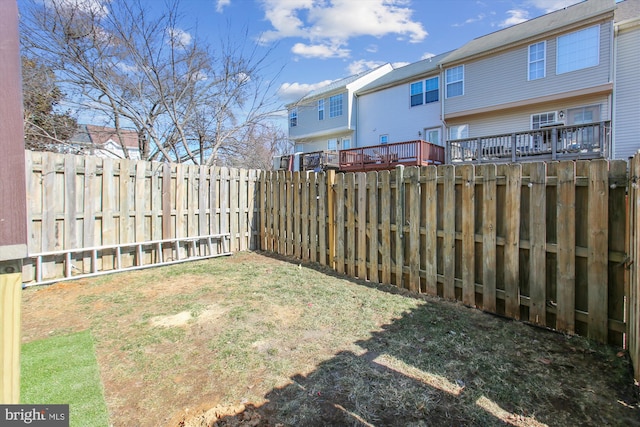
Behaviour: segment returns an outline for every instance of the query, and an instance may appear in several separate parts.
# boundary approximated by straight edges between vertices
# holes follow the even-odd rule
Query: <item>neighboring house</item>
[[[613,86],[613,27],[615,4],[614,0],[588,0],[473,40],[442,59],[444,92],[444,120],[447,126],[448,161],[508,161],[548,159],[608,157],[610,152],[610,138]]]
[[[615,125],[613,129],[613,143],[612,158],[625,159],[633,156],[640,148],[640,10],[640,0],[627,0],[617,4],[614,27],[614,69],[615,73],[614,88],[613,120]]]
[[[443,123],[441,119],[442,96],[441,91],[439,61],[448,54],[444,54],[397,68],[357,91],[358,106],[357,125],[357,147],[416,140],[423,140],[439,145],[443,145]]]
[[[74,136],[70,139],[70,143],[86,153],[100,157],[119,158],[126,158],[117,133],[114,128],[92,125],[79,125],[78,130]],[[141,159],[137,132],[132,130],[121,130],[120,134],[127,149],[130,159],[137,160]]]
[[[355,135],[357,110],[355,99],[355,92],[362,87],[391,71],[393,67],[388,63],[374,69],[333,82],[326,86],[311,92],[296,102],[287,106],[289,118],[289,138],[295,143],[295,151],[304,153],[319,152],[337,152],[338,150],[352,147]]]
[[[423,140],[446,146],[447,162],[493,162],[605,158],[627,158],[640,149],[640,0],[588,0],[473,40],[456,50],[390,71],[356,90],[353,108],[357,119],[320,129],[304,125],[300,118],[311,121],[317,110],[316,100],[333,94],[334,86],[319,94],[311,94],[290,110],[290,135],[299,151],[346,149],[335,142],[345,137],[351,148]],[[372,157],[371,151],[360,150],[357,161],[365,162]],[[391,167],[400,162],[395,158],[382,166]],[[351,131],[343,136],[329,136],[333,132]],[[341,163],[346,153],[340,152]]]

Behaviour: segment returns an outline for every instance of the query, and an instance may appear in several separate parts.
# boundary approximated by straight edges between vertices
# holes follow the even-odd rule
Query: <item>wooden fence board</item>
[[[318,209],[318,260],[321,265],[331,265],[331,258],[327,259],[328,255],[331,251],[329,241],[327,235],[327,223],[332,224],[332,220],[327,217],[334,214],[328,214],[327,209],[330,213],[333,206],[333,202],[328,193],[331,189],[328,185],[330,179],[327,173],[322,172],[317,175],[318,195],[319,204]],[[328,230],[331,231],[331,225]]]
[[[345,174],[336,174],[335,191],[336,197],[335,201],[336,209],[335,225],[336,233],[335,240],[336,238],[336,255],[335,253],[336,271],[339,273],[345,273],[345,201]]]
[[[469,306],[475,306],[475,219],[474,215],[475,211],[475,171],[473,165],[465,165],[460,167],[461,179],[462,179],[461,190],[461,196],[462,224],[461,228],[462,236],[462,303]]]
[[[391,284],[391,232],[390,221],[391,223],[390,207],[389,203],[381,202],[381,232],[380,236],[381,254],[381,264],[382,284]],[[381,171],[378,176],[381,184],[380,199],[382,201],[391,201],[390,180],[390,171]]]
[[[556,328],[561,331],[575,333],[575,207],[575,162],[571,161],[559,162],[557,169],[557,275],[557,313]]]
[[[405,287],[404,280],[404,236],[405,214],[405,195],[404,172],[404,166],[397,166],[395,170],[395,181],[396,185],[395,198],[395,224],[396,228],[395,239],[395,285],[399,287]]]
[[[634,378],[640,381],[640,188],[640,154],[636,154],[632,159],[630,164],[629,213],[629,246],[628,250],[629,256],[630,279],[629,286],[629,301],[627,325],[627,341],[630,357],[633,363],[634,371]]]
[[[90,247],[96,245],[96,209],[97,187],[98,180],[96,170],[97,159],[94,157],[86,157],[84,160],[84,209],[83,235],[83,247]],[[86,253],[85,260],[83,268],[84,272],[93,272],[98,267],[94,264],[90,253]]]
[[[355,261],[356,243],[355,233],[356,223],[355,221],[356,217],[356,205],[355,207],[356,200],[355,173],[344,174],[346,192],[345,199],[346,223],[345,260],[347,264],[347,268],[346,270],[349,276],[354,277],[356,276],[356,265]]]
[[[443,228],[444,236],[442,252],[444,281],[443,286],[443,297],[449,299],[455,299],[455,219],[455,168],[451,165],[447,165],[443,167]]]
[[[367,259],[366,234],[367,228],[366,222],[367,208],[367,176],[363,172],[356,175],[357,183],[357,276],[361,279],[367,279],[367,267],[366,263]]]
[[[426,293],[433,296],[437,296],[437,193],[437,170],[436,166],[429,166],[421,168],[422,196],[424,209],[423,220],[425,227],[425,244],[424,265],[425,275]]]
[[[607,308],[608,304],[608,294],[607,289],[608,279],[607,275],[608,239],[608,162],[597,160],[591,162],[589,170],[589,192],[588,227],[589,231],[588,238],[588,294],[589,326],[589,337],[602,342],[607,342],[608,322]]]
[[[318,262],[318,223],[321,218],[318,209],[319,202],[318,201],[317,173],[313,173],[309,175],[309,191],[308,195],[309,199],[309,209],[308,213],[309,217],[309,260],[312,262]]]
[[[421,265],[420,248],[421,239],[420,230],[420,210],[421,206],[420,187],[420,169],[417,167],[411,167],[406,170],[406,177],[409,183],[408,199],[409,203],[408,219],[409,225],[409,234],[405,237],[409,244],[409,281],[408,286],[409,290],[416,293],[420,293],[420,263]]]
[[[292,249],[292,255],[297,258],[301,258],[301,199],[300,176],[300,172],[293,172],[292,191],[292,197],[293,203],[292,207],[293,211],[293,226]]]
[[[378,216],[378,172],[367,172],[367,184],[369,191],[368,205],[369,223],[369,280],[373,282],[379,282],[379,257],[378,259],[379,252],[378,229],[379,225]]]
[[[505,231],[504,258],[505,310],[507,316],[516,319],[520,319],[519,262],[519,240],[520,218],[521,172],[522,168],[520,164],[510,164],[505,167],[506,182],[505,197],[505,218],[506,226]]]
[[[489,312],[496,313],[496,278],[497,274],[496,241],[496,236],[497,224],[496,220],[497,198],[497,189],[496,164],[488,164],[481,167],[483,191],[482,230],[483,266],[482,270],[483,274],[483,309]]]
[[[546,196],[546,163],[532,163],[530,169],[529,237],[529,290],[530,294],[529,321],[536,324],[546,326]]]
[[[220,213],[219,215],[220,233],[229,233],[231,236],[229,250],[233,250],[234,246],[233,247],[234,237],[230,225],[229,215],[230,207],[230,180],[229,169],[225,167],[221,167],[219,171],[219,206]]]
[[[310,200],[310,186],[309,188],[310,180],[308,179],[303,179],[301,183],[301,194],[302,192],[301,203],[301,241],[302,261],[309,261],[310,257],[309,251],[310,229],[310,220],[309,216]]]

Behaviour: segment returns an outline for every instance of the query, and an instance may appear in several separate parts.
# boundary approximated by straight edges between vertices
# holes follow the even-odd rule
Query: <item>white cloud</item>
[[[333,80],[325,80],[320,82],[312,84],[297,83],[283,83],[278,90],[278,96],[285,102],[292,102],[296,101],[311,92],[311,91],[319,89],[330,84]]]
[[[428,52],[424,54],[423,54],[420,59],[422,60],[431,58],[435,56],[435,54]]]
[[[229,6],[231,2],[231,0],[217,0],[216,9],[216,10],[218,13],[222,13],[224,8],[227,6]]]
[[[475,17],[469,18],[462,23],[458,23],[451,25],[454,27],[462,27],[462,26],[470,24],[484,20],[486,17],[486,15],[482,13]]]
[[[370,53],[377,53],[378,51],[378,46],[374,44],[370,44],[365,50]]]
[[[357,60],[348,65],[347,69],[349,73],[349,75],[353,75],[358,74],[365,71],[373,69],[385,64],[387,62],[381,61],[377,61]]]
[[[350,51],[346,49],[342,49],[338,46],[332,46],[324,44],[308,45],[301,43],[296,43],[291,50],[294,54],[308,58],[319,58],[323,59],[332,58],[343,58],[349,56]]]
[[[186,46],[190,44],[192,40],[192,36],[188,33],[178,28],[167,28],[167,33],[172,40],[179,45]]]
[[[510,16],[499,24],[500,27],[507,27],[518,24],[525,21],[529,20],[529,12],[525,10],[521,9],[513,9],[506,12]]]
[[[583,0],[530,0],[526,3],[544,11],[544,13],[548,13],[564,8],[582,1]]]
[[[396,34],[407,38],[412,43],[420,42],[428,35],[420,22],[410,19],[414,11],[406,6],[406,0],[334,0],[330,2],[314,0],[262,0],[266,20],[270,22],[274,29],[262,34],[260,41],[266,43],[285,38],[294,37],[309,40],[311,46],[325,45],[336,50],[347,51],[343,48],[351,38],[362,36],[382,37],[391,34]],[[326,52],[319,50],[320,57],[325,57]]]

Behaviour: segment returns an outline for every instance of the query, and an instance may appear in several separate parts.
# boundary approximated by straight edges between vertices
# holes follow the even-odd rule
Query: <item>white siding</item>
[[[612,24],[608,21],[600,24],[600,50],[599,65],[567,73],[556,75],[556,52],[557,36],[539,39],[500,54],[489,56],[473,62],[465,63],[464,95],[445,100],[445,114],[495,106],[507,103],[521,101],[565,92],[593,87],[610,82],[610,76]],[[546,40],[546,78],[528,81],[528,45]]]
[[[346,128],[348,124],[349,104],[350,99],[348,93],[345,91],[325,96],[325,105],[324,120],[318,120],[317,99],[302,103],[297,106],[298,113],[297,120],[297,126],[293,127],[289,127],[289,137],[293,139],[307,135],[312,135],[321,132],[331,132],[332,129]],[[343,95],[342,115],[335,117],[329,117],[329,97],[340,93],[344,94]]]
[[[617,56],[615,93],[614,97],[615,107],[615,121],[614,126],[615,138],[613,150],[613,157],[619,159],[626,159],[634,155],[640,148],[640,23],[633,28],[619,31],[617,42]]]
[[[379,135],[387,134],[389,143],[415,140],[420,139],[418,132],[423,132],[424,128],[433,128],[443,126],[440,120],[441,110],[441,105],[439,101],[412,107],[410,105],[410,94],[409,83],[404,83],[397,86],[375,92],[362,95],[358,98],[358,108],[357,139],[356,143],[358,147],[375,145],[379,145]],[[439,97],[442,99],[442,92]]]

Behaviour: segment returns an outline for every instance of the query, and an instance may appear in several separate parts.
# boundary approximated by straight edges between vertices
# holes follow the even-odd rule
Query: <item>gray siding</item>
[[[640,28],[640,23],[631,29],[619,31],[617,42],[617,54],[615,100],[615,135],[613,157],[619,159],[625,159],[634,155],[640,147]]]
[[[530,130],[531,126],[531,115],[536,114],[570,109],[585,106],[600,105],[601,116],[598,120],[605,121],[610,120],[610,105],[608,96],[587,96],[571,100],[538,105],[515,110],[508,110],[497,113],[491,113],[453,120],[447,120],[447,126],[469,124],[469,137],[478,137],[519,132]]]
[[[343,93],[342,115],[331,118],[329,116],[329,97],[338,93],[327,95],[325,98],[325,106],[324,120],[318,120],[317,100],[320,98],[309,101],[305,101],[298,106],[298,113],[297,126],[289,128],[289,137],[294,139],[305,135],[315,134],[321,132],[330,132],[334,129],[345,129],[349,123],[349,116],[350,110],[349,105],[350,101],[348,93],[345,89]]]
[[[600,24],[600,50],[599,65],[567,73],[556,75],[556,36],[545,39],[544,37],[500,54],[487,57],[465,64],[464,95],[445,100],[445,114],[463,112],[469,110],[498,106],[507,103],[527,100],[560,93],[592,87],[610,82],[612,22],[608,21]],[[546,78],[528,81],[528,45],[546,40]]]

